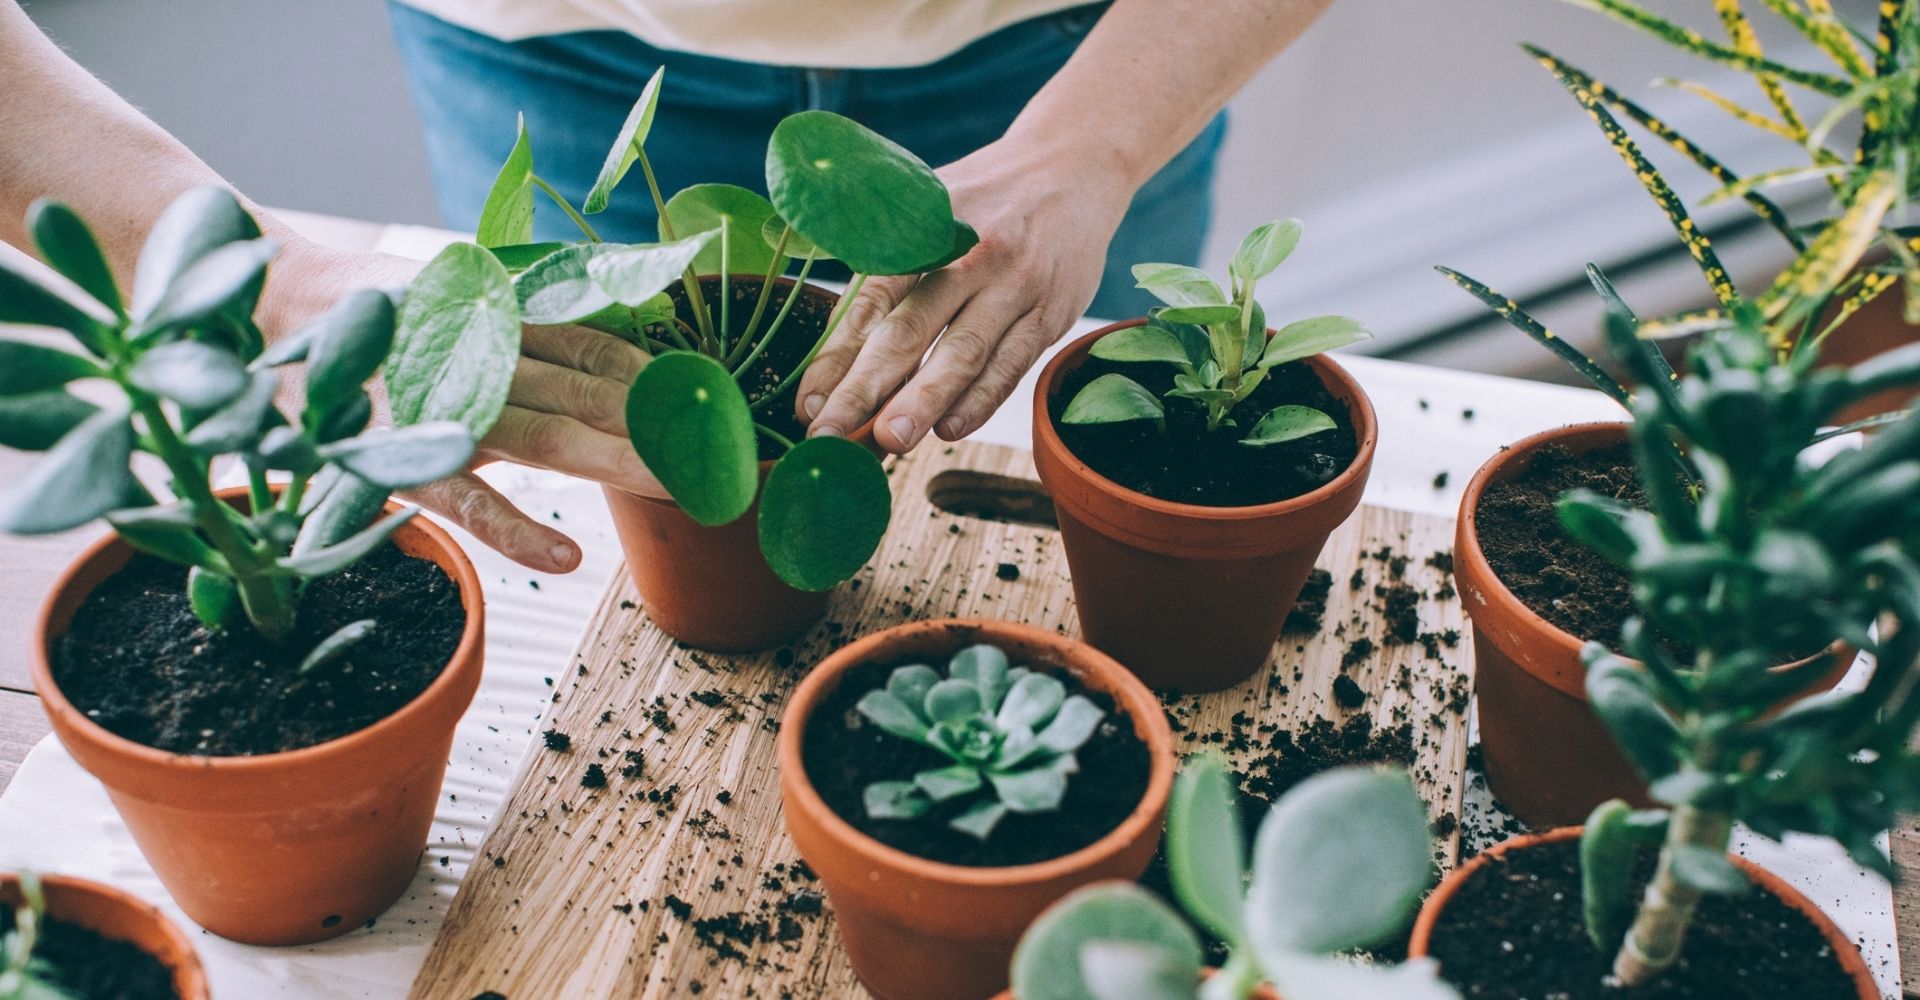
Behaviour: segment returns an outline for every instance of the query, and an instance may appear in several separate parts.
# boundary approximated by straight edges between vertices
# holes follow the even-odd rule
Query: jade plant
[[[435,393],[435,368],[414,355],[443,356],[430,325],[412,330],[404,352],[396,353],[396,308],[386,292],[367,290],[348,295],[314,322],[268,345],[252,319],[275,247],[229,192],[212,186],[187,192],[164,211],[143,248],[130,298],[124,300],[86,223],[64,205],[41,200],[29,212],[28,227],[56,279],[0,260],[0,324],[62,328],[85,353],[64,351],[37,341],[0,338],[0,444],[47,454],[0,498],[0,529],[17,534],[57,533],[102,517],[134,548],[190,568],[187,587],[193,611],[212,630],[250,629],[267,640],[283,643],[295,635],[306,582],[346,569],[384,544],[416,511],[379,516],[389,491],[428,483],[463,469],[472,454],[474,432],[457,420],[433,419],[398,427],[373,427],[373,402],[364,385],[393,356],[387,383],[394,397]],[[304,671],[331,660],[369,633],[372,622],[351,623],[296,654]],[[237,457],[248,482],[244,504],[222,503],[211,484],[217,461]],[[305,401],[299,412],[286,416],[274,403],[286,366],[305,362]],[[159,501],[135,475],[145,455],[167,473],[171,498]],[[68,388],[91,380],[104,390],[84,399]],[[470,404],[472,386],[449,391]],[[285,474],[276,494],[268,474]]]
[[[1404,770],[1344,767],[1306,779],[1276,802],[1257,830],[1249,874],[1236,791],[1225,762],[1213,754],[1192,757],[1177,778],[1169,810],[1164,850],[1175,895],[1189,917],[1229,946],[1227,964],[1203,981],[1201,938],[1177,910],[1135,883],[1102,883],[1076,891],[1041,915],[1021,939],[1012,962],[1013,995],[1020,1000],[1245,1000],[1269,983],[1289,1000],[1457,1000],[1457,994],[1439,979],[1431,959],[1393,967],[1340,954],[1380,944],[1404,931],[1432,878],[1432,846],[1425,807]]]
[[[1255,298],[1258,282],[1276,270],[1296,248],[1304,228],[1298,219],[1286,219],[1262,225],[1248,235],[1230,261],[1227,290],[1197,268],[1167,263],[1138,264],[1132,269],[1138,285],[1167,304],[1152,311],[1146,324],[1117,330],[1100,338],[1089,348],[1092,357],[1111,362],[1174,365],[1172,387],[1159,396],[1128,376],[1113,372],[1098,376],[1079,390],[1061,415],[1062,423],[1084,425],[1149,420],[1164,429],[1170,399],[1200,409],[1209,433],[1230,425],[1241,444],[1256,447],[1278,444],[1334,429],[1334,418],[1309,406],[1282,405],[1257,413],[1244,404],[1275,367],[1372,337],[1358,321],[1344,316],[1323,316],[1292,322],[1268,337],[1264,311]]]
[[[576,323],[626,338],[656,357],[633,382],[627,404],[628,433],[639,456],[689,517],[708,527],[733,523],[760,501],[758,527],[762,550],[775,573],[796,589],[824,590],[854,574],[878,546],[892,508],[884,471],[872,452],[850,441],[825,437],[795,441],[767,419],[774,406],[790,406],[793,388],[836,329],[868,276],[923,274],[961,257],[978,241],[973,229],[954,218],[949,191],[929,167],[911,153],[842,115],[816,110],[790,115],[774,128],[765,154],[767,197],[734,184],[697,184],[665,197],[646,151],[664,70],[652,77],[628,116],[583,204],[577,209],[536,171],[525,123],[487,198],[476,236],[512,278],[514,299],[494,302],[495,322]],[[770,372],[767,353],[788,326],[815,262],[837,258],[854,273],[845,294],[792,366]],[[658,219],[658,242],[626,244],[603,241],[587,217],[607,209],[616,187],[638,165]],[[536,191],[556,203],[582,232],[579,242],[531,243]],[[743,279],[758,285],[749,308],[735,301],[733,285]],[[762,486],[759,464],[763,444],[778,457]],[[711,278],[718,294],[710,302],[701,279]],[[780,279],[798,262],[798,275],[783,288]],[[667,293],[678,284],[685,310]],[[443,300],[451,307],[463,301],[452,291]]]
[[[1051,812],[1060,808],[1067,791],[1069,777],[1078,771],[1076,753],[1092,736],[1106,713],[1083,695],[1068,695],[1064,682],[1049,674],[1011,665],[1005,651],[985,643],[963,649],[951,658],[946,675],[923,663],[894,668],[884,686],[864,694],[856,711],[885,732],[939,752],[951,763],[920,772],[909,781],[877,781],[863,790],[864,808],[872,819],[909,820],[925,817],[937,809],[950,810],[949,827],[984,841],[1007,815]]]
[[[56,973],[35,951],[45,916],[44,890],[36,873],[22,870],[17,876],[21,902],[12,910],[13,928],[0,938],[0,1000],[75,1000],[72,994],[60,985]]]

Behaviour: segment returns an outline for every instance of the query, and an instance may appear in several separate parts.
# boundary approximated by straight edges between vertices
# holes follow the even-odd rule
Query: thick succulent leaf
[[[1330,416],[1312,407],[1289,405],[1277,407],[1261,417],[1241,440],[1241,444],[1251,446],[1265,446],[1282,443],[1334,429],[1337,425]]]
[[[920,705],[907,702],[893,691],[877,690],[866,693],[856,705],[856,711],[888,733],[915,742],[925,742],[928,734],[928,719]]]
[[[489,252],[470,244],[452,244],[430,261],[411,283],[399,314],[395,342],[384,372],[394,422],[404,425],[437,420],[457,420],[467,427],[476,441],[484,438],[502,412],[520,353],[521,324],[513,285],[504,268]]]
[[[388,491],[345,473],[336,466],[329,466],[316,475],[300,512],[304,520],[291,549],[292,556],[299,557],[341,542],[370,525],[380,514],[388,497]]]
[[[863,790],[863,805],[869,818],[884,820],[909,820],[924,816],[932,808],[932,801],[911,781],[888,781],[871,783]]]
[[[615,304],[615,299],[590,276],[589,263],[595,257],[610,250],[609,244],[583,243],[567,247],[535,262],[513,281],[522,321],[530,324],[547,325],[574,323],[600,312]]]
[[[698,256],[718,238],[719,229],[689,234],[677,241],[655,244],[639,244],[611,247],[588,262],[587,269],[594,282],[614,301],[631,306],[641,306],[677,281]]]
[[[1459,994],[1439,976],[1439,966],[1431,959],[1417,959],[1400,966],[1367,964],[1355,958],[1291,954],[1277,958],[1273,964],[1262,964],[1278,988],[1290,1000],[1459,1000]]]
[[[1058,809],[1066,794],[1069,775],[1077,770],[1077,763],[1071,757],[1060,757],[1043,766],[1008,772],[992,772],[987,775],[1000,801],[1013,813],[1038,813]]]
[[[27,451],[41,451],[51,448],[63,437],[100,410],[97,406],[81,400],[60,388],[10,396],[0,396],[0,446]]]
[[[1405,772],[1397,769],[1347,768],[1322,773],[1299,784],[1274,806],[1257,833],[1246,915],[1248,941],[1264,968],[1273,969],[1286,955],[1299,952],[1328,953],[1373,945],[1404,929],[1431,879],[1432,847],[1426,808]]]
[[[67,435],[0,496],[0,531],[23,535],[53,533],[77,527],[127,504],[140,490],[129,465],[136,437],[126,411],[108,410],[93,414]]]
[[[1259,226],[1245,237],[1230,262],[1230,270],[1244,285],[1256,282],[1276,270],[1297,246],[1303,233],[1303,224],[1299,219],[1288,218]]]
[[[1650,513],[1587,490],[1575,490],[1564,495],[1558,503],[1559,520],[1569,534],[1619,565],[1628,566],[1643,546],[1654,547],[1664,544],[1659,527]]]
[[[195,566],[188,572],[187,587],[190,607],[197,618],[211,630],[226,631],[245,620],[245,612],[237,586],[231,578],[201,566]]]
[[[952,656],[949,663],[949,677],[974,684],[979,689],[983,706],[998,708],[1014,680],[1007,655],[1004,651],[990,644],[980,643],[964,648]]]
[[[923,664],[912,664],[895,668],[890,674],[885,690],[892,694],[908,706],[918,715],[924,702],[927,692],[943,678],[933,667]]]
[[[332,409],[354,398],[369,379],[379,372],[394,343],[395,312],[393,300],[381,291],[368,289],[349,294],[314,322],[314,329],[308,344],[306,377],[308,408]]]
[[[44,260],[98,302],[119,315],[124,315],[124,306],[110,266],[89,227],[69,206],[56,201],[40,198],[29,207],[27,225]]]
[[[775,127],[767,148],[766,173],[771,203],[793,229],[856,272],[877,275],[913,274],[936,268],[964,254],[978,239],[972,229],[954,218],[949,191],[929,167],[907,150],[848,118],[820,109],[787,116]]]
[[[1099,376],[1083,387],[1068,404],[1060,419],[1063,424],[1098,424],[1145,420],[1163,423],[1165,418],[1164,406],[1156,396],[1137,382],[1117,373],[1108,373]]]
[[[827,590],[857,573],[877,549],[890,520],[892,499],[886,471],[869,450],[842,437],[810,437],[790,449],[768,472],[759,513],[759,536],[762,553],[778,577],[798,590]]]
[[[177,276],[150,313],[140,322],[143,334],[210,323],[222,316],[252,314],[268,264],[279,248],[272,239],[261,238],[232,243],[210,250]]]
[[[1007,806],[993,799],[984,799],[949,820],[949,827],[984,841],[989,839],[993,831],[1009,811]]]
[[[1191,758],[1178,775],[1169,805],[1164,853],[1174,893],[1186,912],[1208,931],[1234,948],[1246,941],[1245,910],[1247,855],[1237,803],[1238,791],[1223,759],[1209,752]]]
[[[1142,325],[1117,330],[1098,339],[1088,348],[1091,355],[1102,360],[1118,362],[1161,362],[1189,367],[1190,361],[1186,348],[1174,334],[1164,327],[1151,325]]]
[[[704,183],[680,190],[667,203],[667,217],[675,234],[724,233],[728,272],[736,274],[765,274],[775,263],[774,249],[762,238],[766,228],[776,218],[772,204],[758,193],[740,186],[720,183]],[[691,266],[697,275],[712,275],[721,273],[722,236],[717,235],[693,259]]]
[[[159,345],[142,353],[129,370],[129,381],[140,389],[195,410],[211,410],[227,405],[243,394],[249,386],[249,375],[237,357],[228,352],[198,341],[180,340]]]
[[[1725,895],[1739,895],[1753,888],[1750,880],[1728,857],[1724,851],[1698,845],[1686,844],[1673,849],[1670,858],[1676,879],[1683,884],[1703,892]]]
[[[1038,729],[1054,717],[1066,699],[1066,687],[1059,679],[1047,674],[1029,673],[1013,684],[1001,702],[995,717],[996,725],[1002,729],[1023,728],[1031,730]]]
[[[1196,982],[1179,954],[1158,946],[1134,942],[1092,941],[1083,946],[1079,955],[1081,973],[1092,1000],[1193,1000]]]
[[[1276,366],[1320,354],[1372,338],[1372,333],[1356,319],[1334,314],[1294,322],[1278,330],[1267,342],[1259,362],[1261,368],[1270,369]]]
[[[378,430],[329,444],[320,449],[321,456],[368,483],[391,490],[408,489],[443,479],[464,469],[473,455],[473,440],[464,426],[455,421],[435,421],[403,427]]]
[[[732,522],[750,510],[759,486],[757,448],[748,403],[729,373],[715,360],[695,353],[675,351],[659,356],[637,375],[627,399],[628,431],[637,453],[680,506],[700,524],[713,526]]]
[[[1635,822],[1632,808],[1622,800],[1611,800],[1596,808],[1584,824],[1581,841],[1582,908],[1588,938],[1602,954],[1616,951],[1635,913],[1633,867],[1637,851],[1648,842]]]
[[[1185,265],[1162,263],[1135,264],[1131,269],[1137,287],[1148,291],[1171,307],[1214,306],[1230,304],[1228,297],[1213,278],[1197,268]]]
[[[0,398],[40,393],[46,390],[57,389],[76,380],[102,376],[105,372],[89,359],[79,355],[34,343],[0,338]]]
[[[1164,954],[1167,970],[1158,974],[1185,982],[1185,992],[1164,997],[1148,992],[1133,995],[1139,1000],[1192,1000],[1202,965],[1201,942],[1179,913],[1144,888],[1129,882],[1103,882],[1077,890],[1043,912],[1026,931],[1015,951],[1011,971],[1014,993],[1022,1000],[1110,1000],[1091,991],[1082,959],[1091,944],[1135,944]]]
[[[656,113],[665,67],[661,65],[653,74],[630,110],[600,170],[583,206],[583,210],[589,214],[605,211],[614,190],[637,160],[648,136]]]
[[[136,548],[172,562],[192,566],[214,565],[218,557],[208,544],[200,538],[192,511],[184,503],[164,506],[139,507],[109,512],[106,518],[116,533]]]
[[[291,555],[277,561],[282,570],[302,578],[312,578],[329,575],[344,570],[387,543],[393,533],[418,514],[418,509],[408,508],[384,517],[337,544],[321,547],[299,555]]]
[[[928,720],[936,724],[958,724],[982,712],[983,704],[979,688],[967,681],[950,678],[940,681],[928,690],[923,705],[923,713]]]
[[[949,767],[921,772],[915,775],[914,784],[933,802],[942,802],[978,791],[984,786],[984,781],[976,768],[965,765],[954,765]]]
[[[1068,753],[1078,749],[1090,738],[1106,714],[1094,703],[1082,695],[1074,695],[1066,699],[1052,719],[1037,735],[1037,746],[1055,753]]]
[[[261,234],[257,224],[226,188],[210,185],[190,189],[172,202],[152,227],[139,255],[133,289],[132,314],[141,321],[149,317],[179,277],[213,250],[237,242],[257,239]]]
[[[1678,763],[1677,750],[1681,736],[1674,721],[1662,706],[1644,670],[1634,662],[1611,654],[1597,644],[1589,643],[1589,651],[1583,653],[1588,665],[1586,691],[1595,711],[1607,725],[1621,747],[1646,778],[1657,779],[1673,772]]]
[[[478,245],[488,248],[527,244],[532,238],[534,214],[534,164],[529,138],[523,114],[517,117],[515,142],[489,190],[481,212],[476,235]]]
[[[378,623],[372,619],[362,619],[342,626],[316,644],[298,666],[297,673],[302,675],[311,673],[337,661],[349,653],[354,647],[373,635]]]
[[[114,317],[107,309],[64,280],[32,273],[13,261],[0,256],[0,326],[11,325],[45,326],[66,330],[95,354],[104,354]]]

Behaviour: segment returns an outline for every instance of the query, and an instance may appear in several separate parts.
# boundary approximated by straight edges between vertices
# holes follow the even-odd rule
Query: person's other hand
[[[617,337],[585,328],[528,326],[523,330],[522,350],[504,411],[478,446],[468,471],[400,496],[450,520],[490,547],[532,570],[560,573],[574,570],[583,558],[578,545],[566,535],[517,507],[472,471],[495,461],[509,461],[560,472],[634,491],[658,487],[635,453],[625,430],[625,400],[630,383],[650,358],[643,350]],[[385,255],[322,250],[310,247],[293,247],[273,273],[278,286],[262,314],[269,331],[288,331],[319,314],[345,293],[358,288],[403,286],[421,266],[418,262]],[[385,398],[376,392],[376,405],[384,421]]]
[[[796,397],[797,414],[814,435],[846,435],[879,411],[874,434],[882,449],[904,454],[930,431],[951,442],[982,426],[1044,350],[1074,323],[1097,291],[1110,241],[1130,202],[1133,190],[1116,172],[1107,175],[1086,157],[1045,156],[1002,139],[938,171],[953,193],[956,215],[979,230],[981,242],[961,260],[923,277],[872,277],[865,282],[838,329],[803,376]]]

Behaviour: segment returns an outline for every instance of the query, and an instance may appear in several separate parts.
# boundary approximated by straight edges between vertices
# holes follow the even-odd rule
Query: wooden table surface
[[[57,576],[78,551],[103,529],[92,526],[60,535],[26,539],[0,535],[0,634],[8,638],[0,648],[0,791],[4,790],[24,756],[49,730],[31,687],[28,664],[28,640],[38,608]],[[1920,820],[1909,818],[1892,835],[1892,854],[1904,877],[1894,894],[1904,989],[1909,1000],[1920,1000]],[[370,249],[380,242],[386,226],[296,212],[281,211],[277,214],[312,238],[345,249]],[[0,485],[14,482],[32,462],[32,456],[0,448]]]

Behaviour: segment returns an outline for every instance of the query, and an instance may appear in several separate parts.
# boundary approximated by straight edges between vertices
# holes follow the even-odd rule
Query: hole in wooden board
[[[937,508],[948,513],[994,521],[1015,523],[1047,528],[1058,528],[1052,499],[1042,484],[1035,480],[969,470],[956,469],[938,473],[927,483],[926,498]]]

